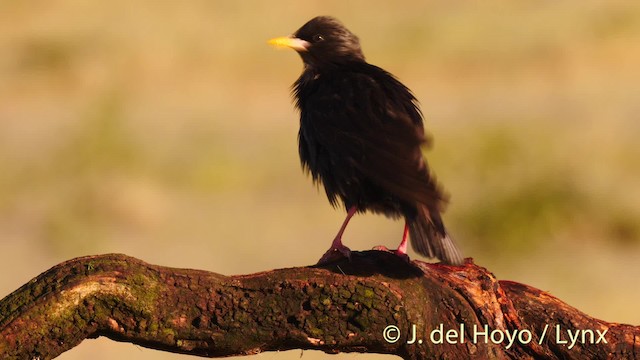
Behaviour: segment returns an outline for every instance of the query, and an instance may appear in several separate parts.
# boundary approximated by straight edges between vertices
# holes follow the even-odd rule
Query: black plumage
[[[297,107],[300,111],[299,153],[303,168],[311,173],[313,180],[323,184],[330,203],[335,206],[341,201],[349,213],[330,249],[320,261],[327,261],[338,251],[348,256],[350,251],[341,242],[342,233],[354,212],[371,211],[393,217],[403,216],[405,220],[405,232],[397,253],[406,257],[406,240],[409,232],[412,245],[417,252],[428,257],[436,257],[449,264],[461,264],[462,257],[444,227],[441,215],[447,200],[443,192],[431,174],[423,158],[421,147],[427,143],[424,133],[422,115],[411,91],[387,71],[366,62],[357,37],[334,18],[323,16],[312,19],[291,36],[271,40],[270,44],[291,47],[299,53],[304,63],[304,71],[293,87]]]

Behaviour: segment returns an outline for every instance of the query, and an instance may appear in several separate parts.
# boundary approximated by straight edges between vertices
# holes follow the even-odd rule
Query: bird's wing
[[[313,133],[313,139],[319,143],[314,148],[331,153],[331,157],[353,168],[379,186],[398,197],[410,203],[417,202],[436,207],[439,211],[446,201],[433,176],[430,174],[422,155],[421,148],[426,143],[422,122],[422,117],[411,92],[391,75],[376,67],[369,65],[365,70],[342,72],[318,81],[313,96],[306,99],[307,103],[301,119],[313,119],[301,127]],[[312,158],[316,154],[307,154]]]

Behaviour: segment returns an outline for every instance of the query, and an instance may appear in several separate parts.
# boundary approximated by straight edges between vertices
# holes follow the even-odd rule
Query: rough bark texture
[[[243,276],[225,276],[208,272],[150,265],[125,255],[104,255],[79,258],[57,265],[15,291],[0,302],[0,359],[50,359],[72,348],[85,339],[101,336],[167,351],[212,357],[258,353],[263,351],[295,349],[318,349],[327,352],[365,352],[395,354],[405,359],[533,358],[566,359],[621,359],[640,358],[640,328],[610,323],[591,318],[545,292],[517,283],[496,280],[490,272],[469,262],[460,267],[414,262],[408,264],[392,254],[379,251],[353,253],[353,258],[324,266],[283,269]],[[397,337],[395,343],[384,339],[385,328],[388,336]],[[412,344],[414,328],[417,338]]]

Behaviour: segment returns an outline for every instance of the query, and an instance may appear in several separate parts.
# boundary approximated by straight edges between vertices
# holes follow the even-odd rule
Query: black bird
[[[441,214],[448,200],[430,173],[420,148],[427,143],[424,132],[422,115],[415,98],[409,89],[388,72],[366,62],[357,36],[352,33],[335,18],[320,16],[309,21],[291,36],[272,39],[269,44],[290,47],[298,52],[304,62],[304,71],[292,87],[296,105],[300,112],[299,153],[303,168],[311,174],[314,182],[323,184],[330,203],[335,207],[340,199],[347,210],[347,216],[330,248],[321,259],[320,263],[328,262],[338,251],[349,258],[351,252],[340,240],[351,217],[357,212],[371,211],[395,218],[403,216],[405,220],[403,239],[395,253],[406,258],[407,238],[409,233],[414,250],[427,257],[436,257],[448,264],[462,264],[462,257],[443,225]]]

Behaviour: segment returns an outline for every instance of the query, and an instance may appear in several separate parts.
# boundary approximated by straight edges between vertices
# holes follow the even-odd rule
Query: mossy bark
[[[548,294],[521,284],[497,281],[491,273],[469,262],[459,267],[413,262],[409,264],[390,253],[372,251],[353,254],[352,259],[321,266],[275,270],[251,275],[225,276],[208,272],[151,265],[124,255],[106,255],[78,258],[55,266],[0,301],[0,357],[11,359],[50,359],[72,348],[85,339],[101,336],[166,351],[212,357],[253,354],[269,350],[316,349],[328,352],[363,352],[395,354],[405,359],[536,358],[637,358],[640,351],[640,329],[628,325],[612,324],[591,318]],[[605,331],[604,342],[587,341],[571,346],[559,342],[551,336],[559,323],[562,330],[598,330],[600,334]],[[529,331],[532,335],[531,341],[494,341],[488,336],[478,336],[486,326],[489,332],[519,334]],[[549,331],[549,338],[541,336],[546,324]]]

